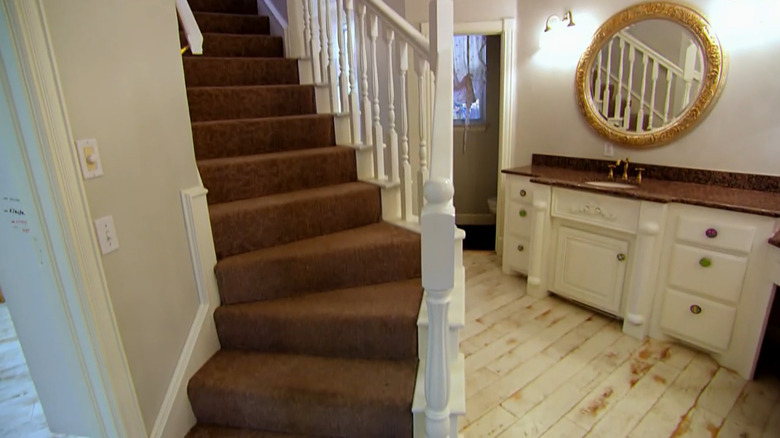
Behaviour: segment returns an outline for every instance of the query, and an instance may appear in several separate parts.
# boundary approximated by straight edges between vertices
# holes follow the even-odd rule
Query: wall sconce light
[[[563,22],[568,22],[567,27],[575,26],[573,19],[571,10],[565,11],[565,13],[561,19],[556,15],[550,15],[546,21],[544,32],[547,32],[551,30],[560,26]]]

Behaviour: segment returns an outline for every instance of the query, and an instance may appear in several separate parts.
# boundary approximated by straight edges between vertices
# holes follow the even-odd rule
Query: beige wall
[[[194,158],[182,69],[178,48],[178,31],[174,2],[159,0],[112,1],[88,0],[43,0],[72,131],[75,138],[97,138],[105,176],[84,182],[93,218],[113,214],[120,245],[119,250],[103,257],[104,268],[119,328],[146,426],[149,431],[155,420],[197,308],[197,299],[178,191],[200,184]]]
[[[748,45],[734,37],[740,30],[727,29],[719,19],[725,0],[693,0],[686,2],[711,19],[729,57],[728,75],[723,93],[712,111],[703,122],[682,138],[668,145],[643,151],[615,148],[615,157],[629,156],[634,161],[657,164],[780,175],[779,156],[776,139],[780,133],[780,86],[772,72],[780,71],[780,42],[757,42]],[[603,140],[590,129],[575,106],[573,77],[577,58],[556,67],[540,65],[536,54],[542,26],[547,16],[572,8],[575,17],[590,18],[597,26],[612,14],[636,2],[628,0],[574,1],[552,0],[546,3],[518,1],[518,43],[517,58],[518,110],[514,164],[528,164],[532,153],[542,153],[603,159]]]

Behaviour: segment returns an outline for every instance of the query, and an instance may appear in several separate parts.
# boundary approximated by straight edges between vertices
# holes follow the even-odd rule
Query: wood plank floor
[[[461,421],[461,432],[468,437],[538,437],[561,438],[593,437],[616,438],[710,437],[735,438],[780,438],[780,380],[771,376],[759,376],[755,381],[746,381],[731,371],[720,367],[707,355],[679,345],[651,340],[642,342],[622,334],[620,323],[553,296],[539,299],[524,296],[525,278],[503,274],[496,253],[483,251],[466,251],[464,255],[467,282],[466,323],[461,342],[461,350],[466,355],[467,414]]]
[[[53,434],[49,430],[31,378],[6,304],[0,304],[0,437],[47,438],[51,437],[66,438],[68,435]]]

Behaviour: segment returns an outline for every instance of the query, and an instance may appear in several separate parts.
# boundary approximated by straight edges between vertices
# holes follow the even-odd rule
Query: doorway
[[[501,35],[455,35],[454,52],[454,102],[453,169],[455,192],[456,225],[465,231],[464,249],[495,250],[497,187],[495,176],[498,172],[501,58]]]

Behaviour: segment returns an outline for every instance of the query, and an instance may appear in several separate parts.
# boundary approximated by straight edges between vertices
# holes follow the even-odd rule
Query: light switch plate
[[[81,165],[82,173],[84,179],[89,179],[101,176],[103,175],[102,165],[101,162],[96,139],[81,139],[76,141],[76,143],[79,159]]]
[[[99,244],[102,254],[107,254],[116,250],[119,248],[119,243],[114,224],[113,217],[109,215],[104,217],[98,218],[94,222]]]
[[[613,144],[609,142],[605,142],[604,145],[604,153],[603,151],[604,156],[609,157],[613,157],[614,155],[614,146]]]

